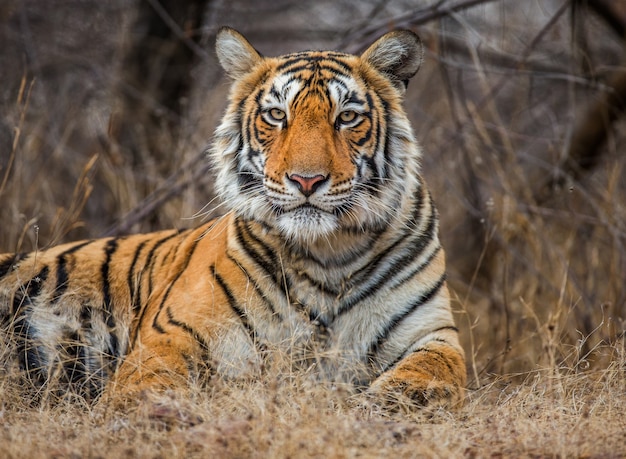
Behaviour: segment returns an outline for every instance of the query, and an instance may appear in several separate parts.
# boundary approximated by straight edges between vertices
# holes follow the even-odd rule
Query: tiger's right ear
[[[401,92],[405,91],[409,81],[417,72],[422,64],[424,51],[421,41],[417,35],[409,30],[397,30],[385,34],[369,47],[360,57],[389,78]]]
[[[216,42],[216,51],[218,59],[222,67],[229,76],[234,79],[240,78],[251,71],[253,67],[261,61],[262,57],[252,46],[244,36],[235,30],[229,27],[221,27],[217,33]]]

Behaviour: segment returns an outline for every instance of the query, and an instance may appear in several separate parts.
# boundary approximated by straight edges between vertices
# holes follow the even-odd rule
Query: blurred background
[[[271,55],[306,49],[329,48],[358,53],[385,31],[408,27],[420,35],[426,47],[426,62],[409,86],[405,106],[424,149],[423,170],[440,210],[442,240],[447,252],[449,277],[473,386],[484,384],[491,375],[523,375],[542,367],[569,373],[609,367],[623,348],[626,312],[626,215],[625,142],[626,64],[625,60],[626,3],[616,0],[310,0],[1,0],[0,11],[0,251],[29,251],[72,240],[196,225],[213,205],[212,175],[204,153],[225,106],[228,84],[217,64],[213,48],[216,31],[224,24],[242,31],[262,54]]]

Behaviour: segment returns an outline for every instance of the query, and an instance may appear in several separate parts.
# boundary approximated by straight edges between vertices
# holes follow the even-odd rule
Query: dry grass
[[[591,102],[612,91],[606,85],[615,69],[623,66],[623,44],[592,14],[584,24],[585,44],[578,50],[567,11],[557,18],[562,2],[501,0],[489,8],[460,13],[419,29],[429,51],[425,65],[408,89],[406,106],[425,149],[424,170],[441,212],[442,234],[471,379],[466,405],[457,412],[383,412],[372,406],[362,407],[351,393],[322,385],[314,387],[298,376],[279,374],[274,379],[236,384],[216,381],[208,388],[190,388],[188,392],[147,398],[129,412],[111,412],[76,401],[34,406],[0,365],[0,457],[626,457],[626,362],[624,339],[626,312],[626,206],[625,154],[626,128],[623,121],[614,123],[591,168],[568,172],[564,162],[572,133]],[[189,219],[211,200],[210,175],[197,174],[197,154],[204,148],[224,104],[226,86],[216,76],[212,60],[198,70],[189,110],[180,121],[182,135],[167,158],[156,158],[144,151],[138,167],[111,143],[108,131],[112,108],[118,25],[127,19],[128,1],[99,2],[99,16],[75,13],[94,4],[65,0],[77,8],[64,10],[34,0],[23,10],[14,0],[0,6],[2,40],[9,44],[0,51],[3,90],[0,94],[0,251],[30,250],[77,238],[101,236],[119,219],[141,207],[150,192],[175,194],[152,214],[132,226],[132,231],[191,226],[198,220]],[[286,43],[266,39],[260,50],[272,55],[272,46],[294,49]],[[255,18],[254,8],[239,0],[239,14]],[[273,26],[257,20],[261,36],[272,37]],[[64,31],[64,41],[55,43],[46,27]],[[22,53],[39,58],[22,68]],[[316,27],[314,13],[301,10],[307,22]],[[247,33],[248,22],[228,21]]]
[[[456,413],[439,410],[427,412],[411,411],[388,413],[373,407],[355,406],[355,395],[323,385],[313,386],[300,378],[285,378],[236,384],[216,381],[209,390],[192,388],[188,392],[147,397],[130,411],[108,412],[102,405],[93,408],[70,402],[54,406],[28,408],[12,389],[3,384],[0,411],[0,458],[93,457],[316,457],[333,458],[356,457],[623,457],[626,453],[626,422],[622,415],[626,407],[626,381],[622,348],[621,357],[605,370],[580,374],[570,370],[545,369],[524,375],[496,377],[488,384],[469,393],[466,405]]]

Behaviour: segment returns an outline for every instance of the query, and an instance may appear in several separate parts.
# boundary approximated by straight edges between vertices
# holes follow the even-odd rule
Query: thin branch
[[[555,24],[560,17],[565,13],[570,4],[571,0],[565,0],[558,10],[554,14],[534,38],[529,45],[528,44],[522,53],[517,66],[519,70],[523,69],[530,55],[537,45]],[[503,76],[491,89],[476,105],[475,110],[478,112],[497,95],[510,80],[510,76]]]
[[[186,164],[181,167],[167,178],[162,184],[139,203],[124,216],[106,230],[101,236],[110,236],[128,233],[134,225],[140,222],[152,214],[168,201],[184,192],[192,184],[197,185],[198,181],[209,172],[212,167],[206,156],[206,152],[204,151],[194,157]],[[181,181],[180,178],[185,172],[190,170],[194,171],[189,178]]]
[[[365,46],[374,41],[379,36],[392,29],[401,28],[408,28],[426,23],[478,5],[490,3],[499,0],[461,0],[451,5],[447,2],[443,0],[430,7],[415,11],[411,11],[395,17],[384,20],[376,24],[358,29],[358,32],[347,35],[337,46],[337,48],[355,54],[363,50]]]

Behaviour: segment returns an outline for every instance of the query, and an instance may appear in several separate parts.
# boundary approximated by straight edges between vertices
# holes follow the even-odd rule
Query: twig
[[[499,0],[465,0],[459,1],[452,5],[450,5],[443,0],[431,7],[416,11],[411,11],[383,21],[368,27],[359,28],[359,31],[348,35],[338,44],[337,48],[350,53],[357,53],[379,36],[393,28],[406,28],[423,24],[436,19],[482,4],[490,3]]]
[[[15,158],[25,120],[26,113],[30,102],[30,99],[35,80],[31,80],[26,91],[26,77],[23,75],[21,82],[17,102],[22,105],[18,124],[14,129],[14,137],[8,163],[4,175],[0,184],[0,196],[3,194],[11,172]]]
[[[522,70],[531,54],[534,49],[537,45],[565,12],[570,4],[571,0],[565,0],[559,8],[534,38],[528,46],[523,51],[517,65],[518,70]],[[503,76],[491,89],[476,105],[475,110],[478,112],[498,94],[510,79],[510,76]]]
[[[206,156],[206,152],[204,151],[197,155],[171,175],[155,190],[151,193],[132,209],[123,217],[105,231],[101,236],[110,236],[122,234],[129,232],[132,227],[154,212],[166,202],[180,194],[192,184],[196,184],[199,179],[210,171],[211,165]],[[190,178],[179,182],[180,177],[185,171],[194,170]],[[197,167],[193,167],[203,162],[206,164]]]

